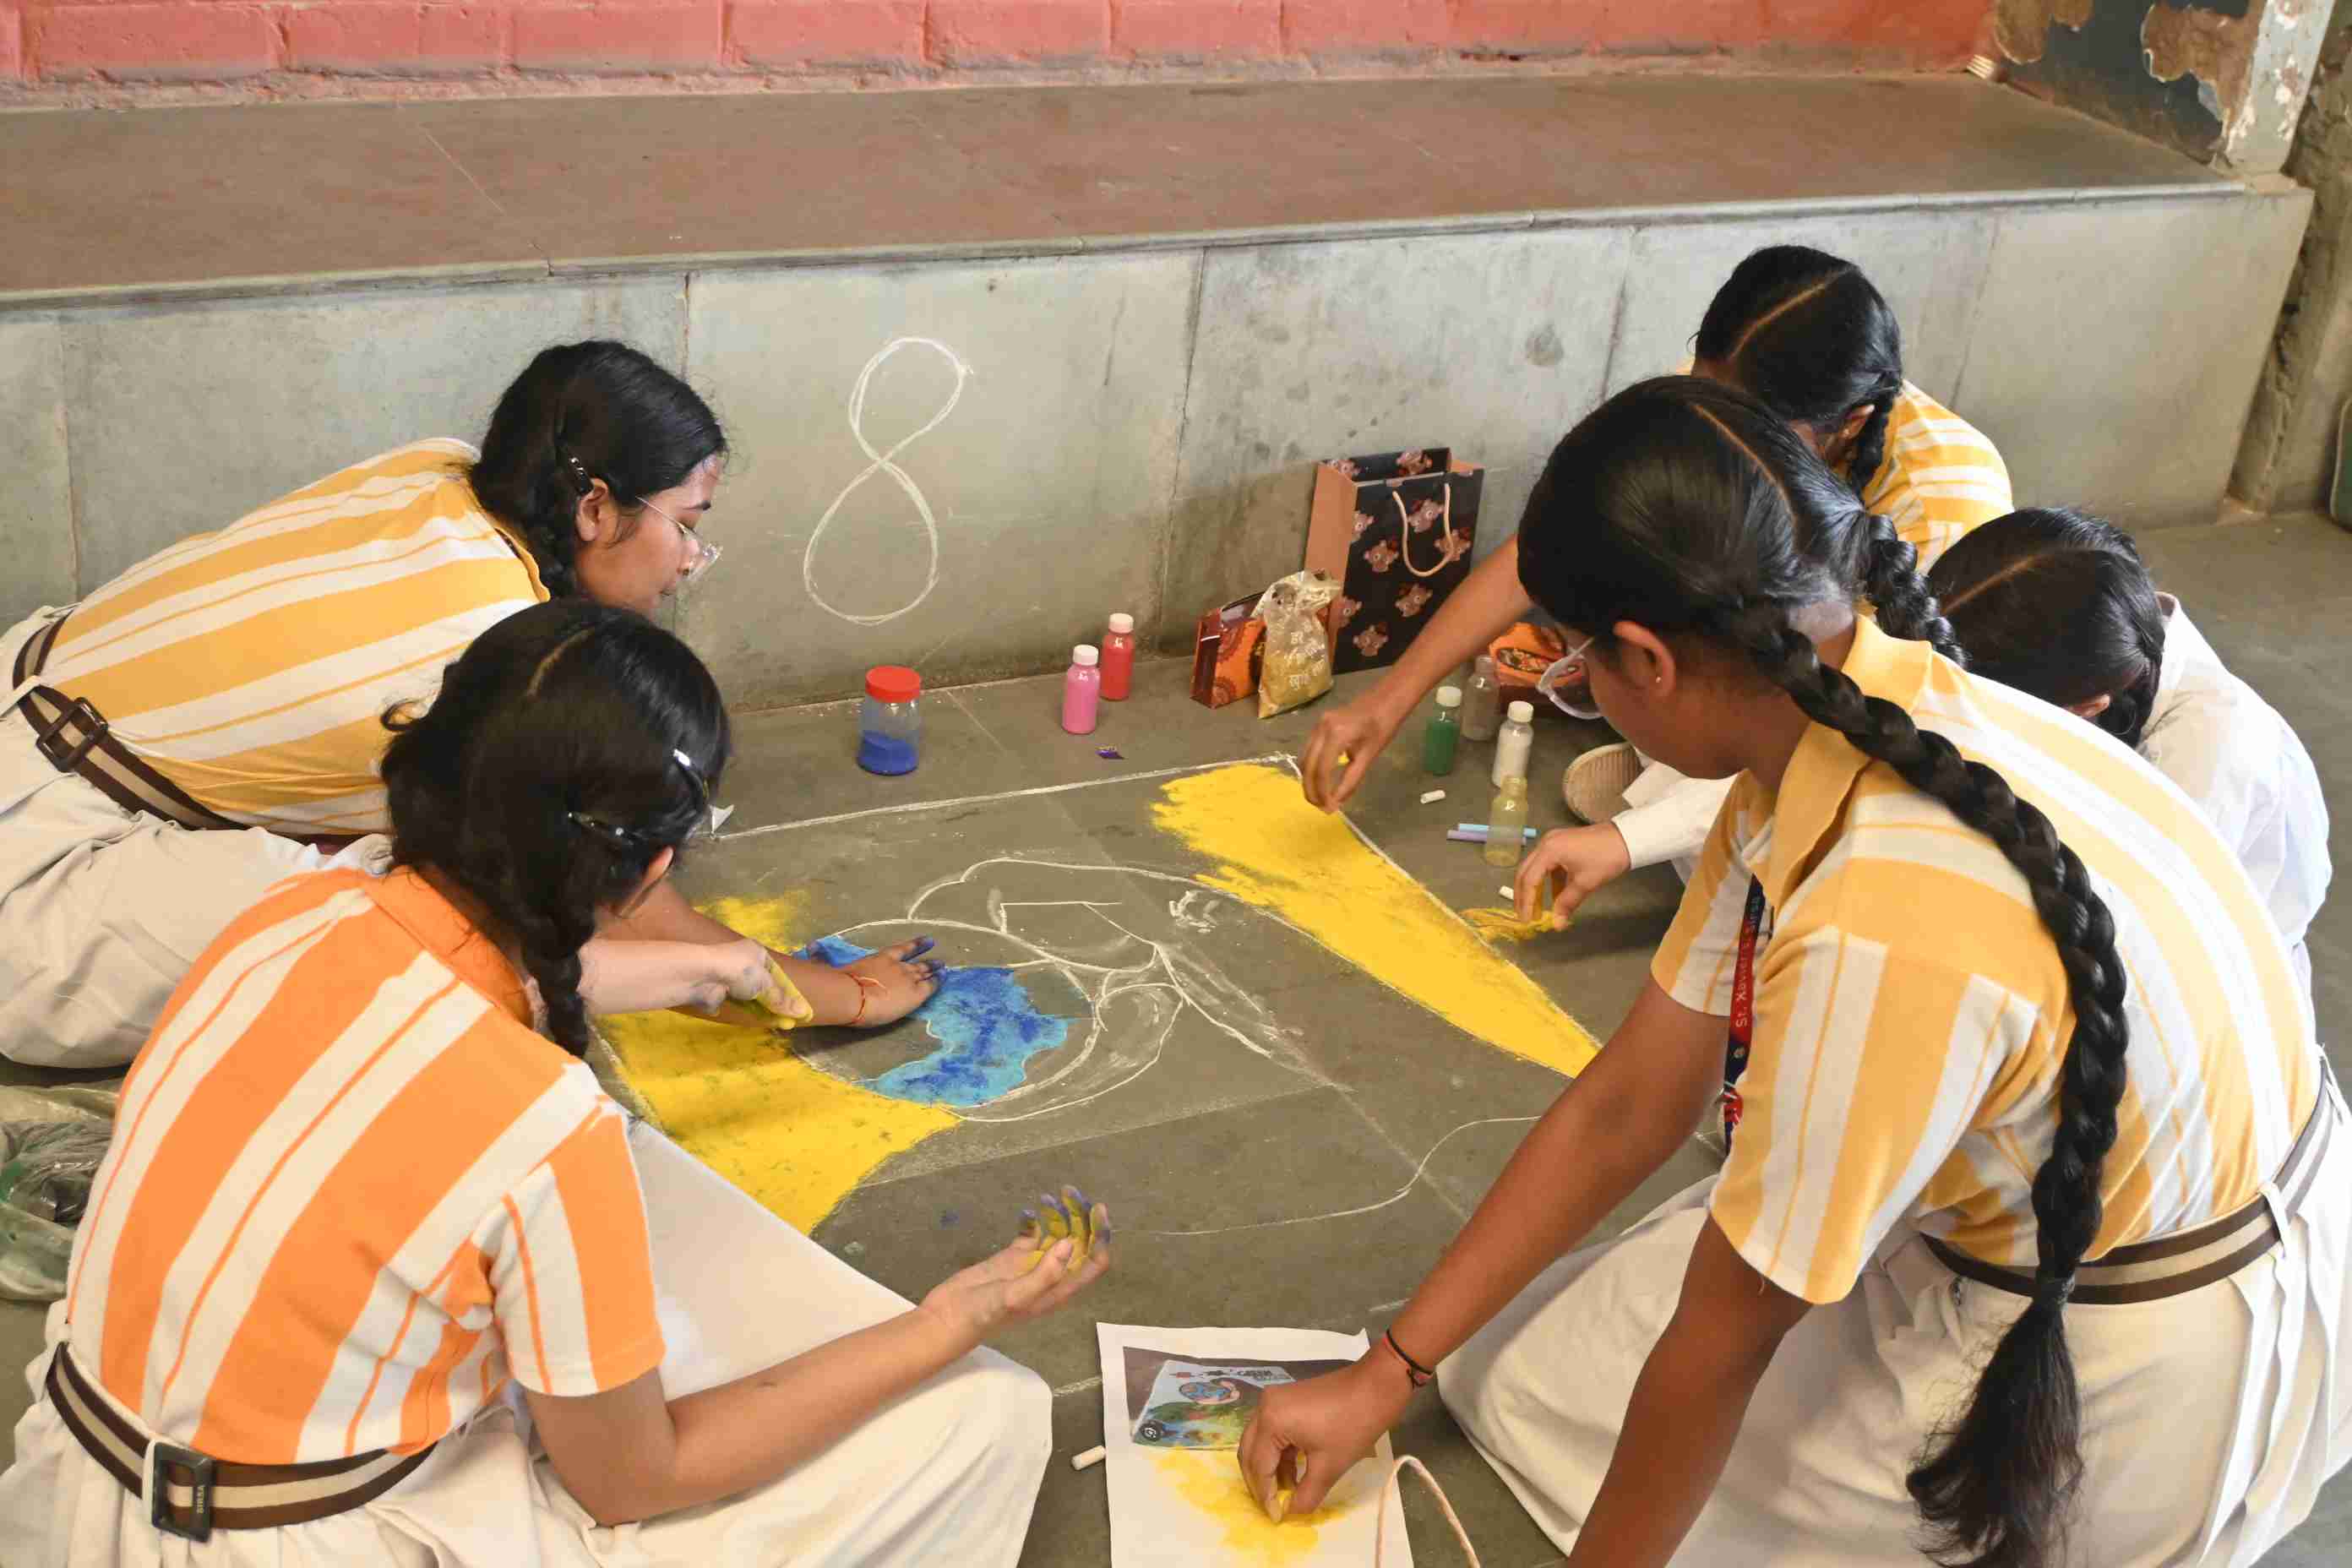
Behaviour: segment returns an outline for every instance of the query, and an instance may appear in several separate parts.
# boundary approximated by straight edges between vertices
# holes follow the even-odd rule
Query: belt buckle
[[[109,725],[84,696],[67,704],[48,724],[35,727],[36,746],[61,771],[76,771],[95,744],[108,731]],[[77,721],[82,724],[85,733],[68,754],[61,758],[53,753],[51,748],[68,722]]]
[[[216,1460],[194,1450],[157,1441],[151,1445],[147,1457],[151,1524],[160,1532],[201,1543],[208,1541],[213,1531],[214,1496],[216,1483]],[[191,1521],[184,1525],[174,1519],[164,1467],[175,1465],[184,1468],[191,1473]]]

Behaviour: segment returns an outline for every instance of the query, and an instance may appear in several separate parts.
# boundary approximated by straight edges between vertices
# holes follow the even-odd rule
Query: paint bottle
[[[1074,734],[1089,734],[1096,729],[1102,681],[1097,647],[1080,644],[1074,648],[1072,663],[1066,675],[1061,721],[1066,731]]]
[[[1423,752],[1425,771],[1435,777],[1450,774],[1454,768],[1461,735],[1460,712],[1464,693],[1457,688],[1446,685],[1436,691],[1436,705],[1424,728]]]
[[[918,703],[921,688],[920,675],[907,667],[881,666],[868,670],[859,716],[858,765],[869,772],[884,775],[899,775],[914,772],[919,760],[920,722]]]
[[[1500,868],[1515,868],[1519,861],[1528,814],[1528,784],[1523,773],[1507,775],[1499,784],[1489,815],[1488,837],[1481,854],[1488,864]]]
[[[1482,655],[1475,659],[1467,684],[1462,713],[1462,733],[1465,739],[1480,742],[1495,741],[1501,718],[1501,689],[1494,658]]]
[[[1528,771],[1533,738],[1532,724],[1533,708],[1528,701],[1514,701],[1508,705],[1507,721],[1499,731],[1496,753],[1491,778],[1498,788],[1507,777],[1515,775],[1524,779]]]
[[[1101,646],[1101,698],[1106,700],[1125,700],[1129,697],[1135,650],[1133,616],[1121,613],[1108,616],[1108,632]]]

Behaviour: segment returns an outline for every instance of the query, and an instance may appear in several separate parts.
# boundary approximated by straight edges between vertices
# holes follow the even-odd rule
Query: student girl
[[[2011,510],[2011,483],[1999,454],[1980,433],[1904,379],[1899,326],[1885,300],[1853,264],[1807,247],[1760,248],[1742,261],[1710,302],[1695,340],[1694,373],[1746,393],[1780,418],[1927,563],[1971,527]],[[1684,777],[1620,743],[1581,755],[1562,782],[1568,806],[1590,826],[1550,836],[1544,847],[1549,865],[1567,874],[1561,915],[1628,868],[1674,861],[1686,878],[1728,786]],[[1532,606],[1517,572],[1518,542],[1510,540],[1482,563],[1374,689],[1319,721],[1302,758],[1307,798],[1328,810],[1341,805],[1427,692]],[[1558,664],[1544,683],[1557,703],[1580,717],[1594,718],[1571,658]]]
[[[2025,509],[1978,529],[1939,560],[1927,579],[1973,671],[2073,710],[2138,752],[2194,800],[2243,862],[2292,951],[2307,997],[2311,973],[2305,935],[2331,880],[2326,805],[2312,760],[2289,724],[2248,685],[2227,670],[2173,595],[2158,593],[2129,536],[2099,518],[2067,509]]]
[[[914,1308],[853,1272],[606,1100],[585,1065],[580,950],[597,922],[642,903],[705,823],[729,752],[728,721],[710,676],[681,642],[633,613],[569,599],[522,610],[484,631],[455,662],[432,709],[403,722],[382,763],[393,837],[388,873],[336,868],[289,879],[229,924],[184,980],[129,1074],[115,1139],[99,1173],[0,1497],[0,1536],[23,1563],[390,1565],[1014,1563],[1049,1447],[1047,1391],[1034,1376],[978,1346],[1003,1329],[1061,1307],[1109,1266],[1106,1211],[1073,1202],[1080,1242],[1028,1237],[950,1278]],[[697,961],[685,947],[667,981],[640,970],[646,1005],[774,995],[774,981]]]
[[[287,874],[367,858],[385,824],[380,715],[396,701],[429,697],[435,675],[477,635],[518,610],[552,596],[651,611],[717,556],[700,534],[728,446],[719,421],[693,390],[644,354],[616,342],[589,342],[544,350],[500,397],[480,451],[455,439],[425,440],[332,474],[216,532],[182,540],[64,610],[44,609],[0,637],[0,1053],[25,1063],[84,1068],[127,1062],[191,963],[227,921]],[[899,1018],[929,994],[923,975],[893,952],[838,972],[793,960],[786,965],[818,1022],[876,1025]],[[662,887],[616,935],[748,945]],[[597,997],[609,967],[591,953],[588,990]]]
[[[1429,1381],[1575,1568],[1708,1564],[1898,1565],[1920,1561],[1999,1565],[2251,1563],[2307,1513],[2320,1482],[2352,1458],[2352,1137],[2276,931],[2237,859],[2196,809],[2127,749],[2050,706],[1961,668],[1904,544],[1766,409],[1720,386],[1682,378],[1640,384],[1607,403],[1561,441],[1529,500],[1517,559],[1532,597],[1589,648],[1594,698],[1634,744],[1699,778],[1739,775],[1640,998],[1596,1061],[1538,1122],[1458,1237],[1360,1363],[1267,1395],[1240,1456],[1262,1500],[1282,1464],[1305,1471],[1290,1507],[1310,1510]],[[1739,1115],[1727,1165],[1614,1241],[1568,1252],[1722,1101]]]

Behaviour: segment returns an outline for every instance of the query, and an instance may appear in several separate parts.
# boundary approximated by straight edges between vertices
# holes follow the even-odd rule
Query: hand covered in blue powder
[[[868,991],[866,1008],[857,1026],[873,1029],[896,1023],[929,1001],[938,989],[945,966],[941,961],[926,958],[935,945],[933,938],[926,936],[877,952],[840,966],[845,973],[876,983]]]

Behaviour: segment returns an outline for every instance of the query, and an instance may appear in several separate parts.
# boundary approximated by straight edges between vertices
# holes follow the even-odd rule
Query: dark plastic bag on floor
[[[53,1300],[63,1294],[75,1227],[87,1206],[91,1183],[109,1144],[121,1084],[44,1088],[0,1087],[0,1296],[26,1300]]]

